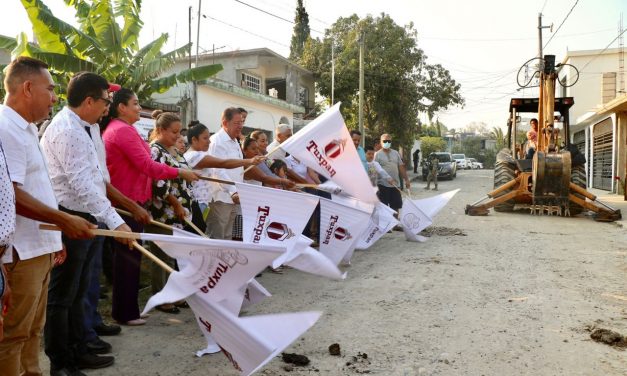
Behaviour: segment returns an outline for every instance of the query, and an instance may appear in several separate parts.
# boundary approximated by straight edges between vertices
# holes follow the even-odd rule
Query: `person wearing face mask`
[[[400,186],[400,177],[404,178],[405,186],[410,189],[410,182],[400,154],[395,150],[391,148],[392,142],[392,137],[388,134],[382,134],[380,138],[382,149],[376,152],[374,158],[394,181],[394,184],[390,184],[390,182],[380,176],[377,183],[378,187],[378,191],[377,195],[382,203],[397,211],[402,207],[402,199],[400,191],[396,188]]]

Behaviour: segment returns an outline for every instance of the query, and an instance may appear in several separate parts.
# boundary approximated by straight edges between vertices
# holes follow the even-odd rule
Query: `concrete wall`
[[[198,91],[198,116],[200,121],[207,126],[212,133],[219,130],[222,112],[225,108],[233,106],[246,108],[249,113],[245,125],[246,127],[263,129],[274,134],[274,129],[282,116],[292,119],[292,112],[263,103],[221,91],[208,86],[199,86]]]
[[[571,51],[569,56],[565,59],[565,62],[573,65],[580,70],[580,75],[579,79],[575,85],[569,88],[563,89],[557,88],[557,96],[570,96],[574,97],[575,104],[570,111],[571,124],[576,124],[578,118],[588,112],[594,111],[602,105],[603,101],[603,73],[618,72],[619,59],[617,49],[609,49],[605,53],[598,55],[600,51]],[[574,77],[574,70],[569,67],[564,68],[560,77],[567,76],[569,81]],[[616,81],[617,86],[619,82],[618,75]]]

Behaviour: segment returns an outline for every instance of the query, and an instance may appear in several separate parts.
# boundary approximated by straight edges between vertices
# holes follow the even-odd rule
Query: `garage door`
[[[594,126],[593,137],[593,171],[592,184],[593,188],[610,191],[611,190],[612,178],[612,158],[613,146],[612,123],[609,118]]]

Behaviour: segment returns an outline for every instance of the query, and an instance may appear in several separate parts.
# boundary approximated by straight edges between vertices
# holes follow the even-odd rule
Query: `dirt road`
[[[434,225],[463,231],[448,231],[448,236],[434,235],[425,243],[408,243],[400,232],[388,234],[369,250],[356,253],[345,281],[331,281],[291,270],[282,275],[264,273],[259,280],[274,296],[249,310],[246,314],[315,310],[324,311],[321,320],[287,350],[310,357],[310,366],[290,368],[278,357],[257,374],[266,375],[349,375],[366,373],[380,375],[627,375],[627,352],[591,340],[589,331],[594,325],[627,334],[627,238],[621,225],[595,222],[589,218],[536,217],[525,214],[492,213],[486,217],[464,216],[463,207],[487,192],[492,185],[492,170],[460,171],[456,180],[441,182],[440,191],[458,188],[463,189],[435,220]],[[89,372],[96,375],[237,375],[221,354],[196,358],[193,353],[205,344],[188,310],[176,316],[155,312],[145,327],[125,328],[121,336],[107,338],[113,345],[117,364],[107,369]],[[422,182],[414,182],[415,197],[426,197],[434,193],[422,190]],[[341,356],[329,356],[328,345],[340,343]]]

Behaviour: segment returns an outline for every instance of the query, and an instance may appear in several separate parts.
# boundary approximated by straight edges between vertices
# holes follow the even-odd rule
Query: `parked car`
[[[438,166],[438,179],[443,178],[454,179],[456,176],[458,165],[452,157],[450,153],[446,152],[436,152],[426,158],[423,158],[422,173],[423,180],[426,181],[428,174],[428,167],[426,161],[431,159],[433,154],[435,154],[439,161]]]
[[[480,161],[479,163],[475,158],[468,158],[468,163],[469,163],[471,168],[474,169],[483,169],[483,165]]]
[[[457,164],[457,168],[462,169],[470,169],[470,165],[469,165],[465,156],[465,154],[452,154],[452,158],[454,159]]]

